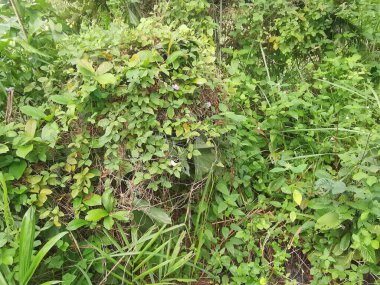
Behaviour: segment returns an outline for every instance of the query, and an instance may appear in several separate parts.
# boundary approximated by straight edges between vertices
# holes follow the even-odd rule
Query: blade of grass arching
[[[358,91],[351,87],[351,88],[335,83],[322,79],[318,79],[316,80],[324,82],[333,86],[350,92],[357,95],[362,98],[368,100],[366,99],[371,99],[373,98],[368,98],[364,95],[362,94]]]
[[[77,268],[79,269],[86,280],[88,284],[88,285],[92,285],[92,284],[91,280],[86,271],[83,270],[80,266],[76,265],[75,264],[76,268]]]
[[[172,236],[170,236],[169,241],[169,243],[167,244],[165,257],[161,256],[159,257],[159,261],[160,263],[163,262],[164,259],[167,260],[170,258],[170,255],[172,243]],[[167,272],[167,267],[168,265],[165,266],[160,268],[158,273],[158,277],[160,281],[162,279],[164,275],[163,272]]]
[[[204,215],[202,225],[200,225],[200,218],[203,211],[207,212],[208,198],[209,197],[211,196],[214,185],[213,186],[214,182],[212,181],[213,173],[212,169],[211,169],[206,182],[202,196],[201,202],[198,209],[198,214],[195,227],[195,232],[198,237],[198,243],[194,260],[194,265],[197,263],[200,257],[201,251],[204,241],[203,239],[204,231],[203,231],[205,220],[207,213]],[[206,204],[202,207],[205,207],[205,209],[200,208],[202,203]],[[209,196],[205,194],[209,192]],[[193,267],[193,271],[194,273],[194,269]]]
[[[380,110],[380,100],[377,94],[374,89],[370,86],[371,87],[369,87],[373,95],[374,96]]]
[[[8,284],[6,280],[1,271],[0,272],[0,285],[11,285],[9,284]]]
[[[27,275],[27,272],[30,268],[33,250],[33,246],[35,235],[35,209],[31,206],[24,215],[21,225],[20,238],[19,253],[20,257],[19,268],[19,272],[21,283]]]
[[[45,256],[56,243],[64,236],[69,232],[63,232],[58,234],[52,238],[44,245],[33,259],[28,271],[27,271],[26,275],[23,279],[23,281],[20,285],[26,285],[29,281],[40,263]]]
[[[115,278],[127,284],[134,285],[138,285],[136,284],[131,282],[123,277],[122,277],[114,272],[110,272],[110,276],[111,275]]]
[[[62,281],[56,280],[52,281],[48,281],[41,284],[39,285],[51,285],[58,284],[62,283]]]
[[[180,257],[178,261],[171,266],[169,268],[168,272],[166,273],[165,277],[169,275],[177,270],[183,266],[190,260],[194,253],[190,252],[184,256]]]
[[[176,259],[178,256],[181,248],[181,244],[185,236],[186,232],[184,230],[180,235],[174,248],[172,252],[171,257],[172,258]],[[166,272],[171,269],[169,268],[172,267],[174,263],[174,261],[173,260],[170,264],[169,262],[168,269],[167,268]],[[165,276],[169,274],[167,273],[166,273]]]
[[[120,224],[120,223],[117,222],[116,225],[117,223],[117,227],[119,232],[122,237],[123,243],[124,241],[124,246],[127,247],[130,245],[130,244],[126,235],[125,234],[124,230]]]
[[[14,285],[16,284],[14,280],[12,275],[13,275],[11,271],[8,266],[7,266],[3,264],[1,265],[0,266],[0,275],[1,273],[5,283],[1,283],[1,279],[0,281],[0,285]],[[6,278],[7,277],[9,278]]]
[[[116,254],[111,255],[107,253],[98,247],[90,243],[92,247],[93,248],[98,251],[101,256],[100,258],[97,258],[93,261],[104,259],[108,261],[113,263],[113,264],[118,266],[116,267],[125,272],[130,276],[133,276],[133,274],[125,267],[119,264],[117,260],[112,257],[119,257],[136,255],[139,253],[137,252],[127,252]],[[127,284],[131,284],[133,283],[129,283]]]
[[[115,247],[118,251],[122,251],[122,247],[121,246],[108,232],[109,231],[104,230],[103,231],[109,240]]]
[[[4,176],[2,172],[0,172],[0,184],[3,190],[3,205],[4,217],[7,229],[10,231],[12,231],[14,227],[14,222],[13,217],[10,210],[9,204],[8,191],[6,183]]]
[[[170,241],[171,240],[168,240],[157,248],[152,252],[134,268],[132,272],[134,273],[138,270],[144,265],[151,259],[156,256],[157,256],[156,254],[164,248]]]
[[[171,262],[171,260],[167,260],[162,263],[155,266],[145,271],[141,274],[137,276],[133,279],[135,282],[142,279],[146,276],[156,271],[161,267],[162,267]]]
[[[135,242],[130,246],[136,246],[138,244],[144,243],[146,241],[150,240],[155,234],[156,233],[149,235],[145,235],[140,238],[135,244]],[[177,224],[179,225],[172,226],[162,231],[162,234],[164,234],[174,230],[185,226],[185,224]],[[155,228],[154,226],[153,228]]]
[[[139,255],[134,259],[134,263],[138,263],[137,262],[145,252],[149,250],[149,249],[152,245],[158,238],[162,233],[166,226],[164,226],[156,233],[155,233],[149,241],[144,247],[141,251]]]

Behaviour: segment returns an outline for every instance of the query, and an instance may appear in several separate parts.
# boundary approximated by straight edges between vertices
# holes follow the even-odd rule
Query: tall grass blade
[[[23,281],[20,285],[26,285],[29,281],[33,275],[38,266],[42,260],[52,247],[64,236],[69,232],[63,232],[58,234],[52,238],[44,245],[33,259],[28,271],[27,272],[25,277],[24,275]]]
[[[20,279],[23,284],[26,284],[25,280],[28,271],[30,267],[33,251],[33,246],[35,234],[35,209],[32,207],[30,207],[25,214],[22,220],[20,235],[20,241],[19,250],[20,258],[19,269]]]

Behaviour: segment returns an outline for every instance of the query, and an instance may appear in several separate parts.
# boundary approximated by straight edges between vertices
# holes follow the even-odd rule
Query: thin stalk
[[[22,21],[20,12],[19,11],[17,8],[16,1],[18,0],[9,0],[11,4],[13,10],[16,16],[22,31],[23,35],[26,41],[28,38],[27,33]]]
[[[267,63],[265,54],[261,43],[260,44],[260,49],[264,63],[267,75],[269,81],[271,81],[271,79],[268,66]]]

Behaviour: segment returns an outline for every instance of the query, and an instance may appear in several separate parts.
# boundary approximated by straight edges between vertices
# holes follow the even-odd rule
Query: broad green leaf
[[[342,193],[346,191],[346,185],[345,183],[341,181],[337,181],[336,183],[335,181],[332,187],[332,194],[338,194]]]
[[[109,212],[113,211],[115,203],[115,198],[113,197],[112,190],[109,188],[105,190],[101,198],[101,202],[106,210],[108,212]]]
[[[169,119],[172,119],[174,116],[174,109],[171,107],[170,106],[167,110],[167,115]]]
[[[18,160],[20,161],[16,161],[12,162],[12,163],[9,168],[9,173],[16,179],[20,179],[22,176],[27,166],[27,164],[25,160]]]
[[[74,231],[84,226],[86,226],[90,224],[88,221],[81,219],[75,219],[68,223],[66,229],[70,231]]]
[[[96,222],[105,217],[108,216],[108,212],[106,210],[102,209],[96,209],[88,211],[86,217],[85,215],[85,220],[89,221]]]
[[[7,153],[9,150],[8,146],[4,144],[0,144],[0,154]]]
[[[104,227],[108,230],[111,230],[114,224],[114,221],[111,216],[108,216],[104,218],[103,223]]]
[[[51,122],[53,123],[49,123],[44,126],[41,133],[41,139],[42,139],[50,143],[51,146],[54,146],[58,138],[59,132],[59,127],[57,123],[55,122]]]
[[[21,146],[16,150],[16,155],[22,158],[25,158],[33,149],[33,145],[31,144],[27,145]]]
[[[116,83],[116,78],[113,74],[109,73],[105,73],[105,74],[95,76],[95,78],[101,85],[112,84]]]
[[[110,213],[110,216],[115,219],[121,221],[128,221],[129,219],[130,211],[116,211],[118,212],[114,212]]]
[[[298,190],[294,190],[293,193],[293,199],[297,205],[301,205],[302,201],[303,197],[302,199],[302,195]]]
[[[39,108],[27,105],[20,107],[20,111],[25,114],[32,117],[33,118],[38,120],[43,119],[46,117],[46,114]]]
[[[95,71],[90,62],[85,59],[83,59],[78,61],[77,66],[78,70],[82,75],[90,77],[95,75]]]
[[[222,193],[226,195],[230,194],[229,193],[229,192],[226,182],[223,180],[221,180],[217,183],[216,188],[217,190]]]
[[[349,247],[351,239],[351,235],[352,234],[348,233],[344,235],[341,240],[339,246],[342,251],[344,251]]]
[[[49,97],[49,101],[50,100],[56,103],[64,105],[68,105],[73,102],[75,98],[71,96],[67,95],[53,95]]]
[[[176,51],[170,54],[166,60],[167,65],[168,64],[172,63],[179,57],[183,57],[185,54],[185,52],[181,50],[180,51]]]
[[[25,127],[25,132],[28,136],[33,138],[35,134],[37,126],[37,121],[33,119],[30,119],[26,122]]]
[[[340,219],[339,218],[339,214],[335,212],[329,212],[319,218],[316,222],[316,227],[322,230],[326,230],[338,228],[341,223]]]
[[[87,199],[83,199],[83,203],[88,206],[98,206],[102,204],[101,199],[102,201],[102,197],[100,195],[96,194],[92,194],[88,195],[91,196],[91,197]]]
[[[205,78],[196,78],[193,82],[198,85],[202,85],[208,82],[207,81]]]

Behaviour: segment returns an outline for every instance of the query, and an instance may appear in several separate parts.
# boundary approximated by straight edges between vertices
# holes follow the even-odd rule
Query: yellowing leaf
[[[294,190],[293,195],[293,199],[297,205],[300,205],[302,201],[302,195],[298,190]]]
[[[182,125],[185,132],[185,134],[190,132],[191,129],[189,124],[187,123],[183,123],[183,125]]]
[[[96,72],[97,75],[101,75],[104,74],[109,71],[113,68],[113,64],[109,62],[106,61],[106,62],[101,63],[97,69]]]

